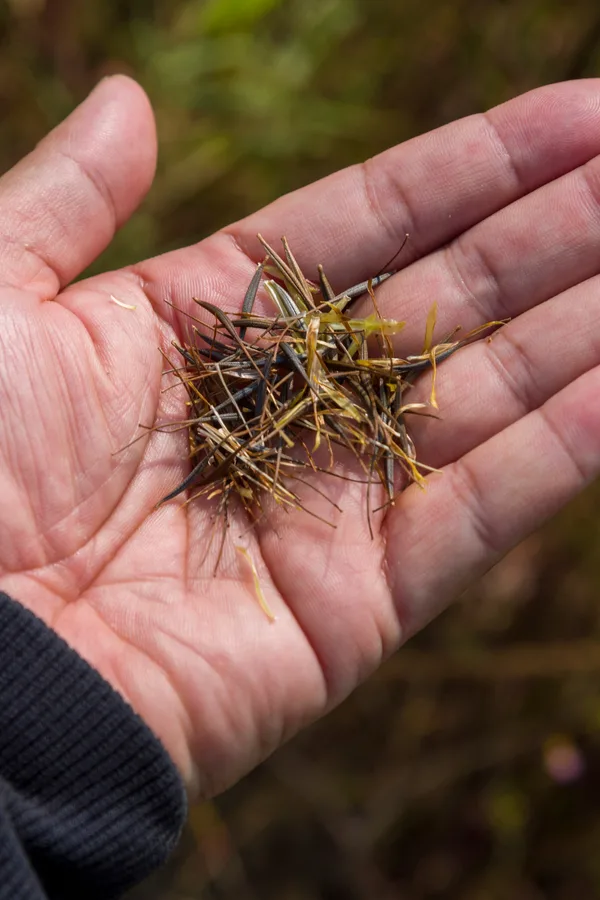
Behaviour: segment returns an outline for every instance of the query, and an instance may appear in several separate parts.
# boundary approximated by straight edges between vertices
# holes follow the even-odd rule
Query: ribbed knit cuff
[[[183,784],[169,756],[153,733],[101,676],[37,617],[0,592],[0,776],[7,786],[8,812],[26,856],[49,897],[95,899],[116,897],[164,862],[178,839],[185,818],[186,804]]]

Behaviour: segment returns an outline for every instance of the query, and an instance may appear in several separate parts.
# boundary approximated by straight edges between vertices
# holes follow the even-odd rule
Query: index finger
[[[448,242],[466,229],[529,192],[579,166],[600,153],[600,78],[544,86],[478,115],[472,115],[405,142],[361,164],[355,165],[277,200],[263,210],[225,229],[248,255],[257,260],[262,254],[255,235],[260,232],[273,242],[285,234],[300,265],[310,278],[318,262],[323,263],[336,291],[376,274],[400,247],[406,232],[411,238],[393,267],[398,268]]]
[[[273,246],[284,233],[306,277],[315,277],[317,263],[324,263],[329,280],[338,291],[377,273],[400,247],[404,234],[410,232],[410,240],[393,266],[399,268],[449,242],[460,233],[532,191],[582,165],[600,153],[600,79],[589,79],[542,87],[503,104],[486,113],[467,117],[401,144],[360,165],[355,165],[285,196],[256,213],[194,245],[137,264],[130,269],[161,316],[170,322],[178,316],[163,302],[167,300],[181,310],[190,310],[194,296],[216,303],[227,310],[240,310],[245,288],[264,252],[256,236],[260,231]]]

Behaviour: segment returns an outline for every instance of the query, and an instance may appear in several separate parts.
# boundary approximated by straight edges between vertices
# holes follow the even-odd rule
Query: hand
[[[600,81],[582,81],[539,89],[489,112],[451,124],[277,201],[265,210],[189,248],[69,286],[134,210],[151,183],[156,158],[153,116],[142,89],[123,77],[105,80],[79,109],[0,182],[0,454],[0,586],[51,625],[125,697],[162,740],[193,791],[210,794],[230,784],[296,730],[340,701],[386,657],[523,537],[542,523],[595,477],[600,467],[600,344],[596,325],[600,302]],[[337,291],[377,272],[409,232],[410,240],[397,263],[403,270],[378,290],[382,314],[410,322],[403,338],[419,350],[428,309],[438,300],[438,337],[460,323],[466,330],[492,318],[513,317],[494,337],[463,349],[440,367],[438,395],[442,421],[414,419],[413,434],[422,460],[444,471],[429,478],[426,492],[412,485],[386,514],[377,516],[374,541],[368,536],[364,485],[321,476],[318,485],[344,508],[341,515],[307,488],[306,505],[338,525],[334,530],[301,512],[278,511],[251,531],[241,515],[233,515],[221,564],[213,578],[216,549],[209,505],[199,500],[182,507],[181,496],[155,511],[154,506],[188,472],[186,434],[154,433],[121,450],[141,433],[139,425],[185,415],[181,391],[165,392],[160,353],[183,328],[194,295],[236,310],[262,251],[255,235],[260,231],[274,245],[284,233],[309,278],[321,261]],[[270,624],[259,607],[248,564],[233,547],[247,545],[277,623]],[[428,393],[426,378],[412,399]]]

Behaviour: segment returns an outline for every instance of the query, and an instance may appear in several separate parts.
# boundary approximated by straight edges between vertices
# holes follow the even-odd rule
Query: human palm
[[[161,738],[192,790],[210,794],[228,785],[288,736],[338,702],[404,640],[595,476],[600,466],[600,341],[594,331],[600,286],[600,80],[547,87],[404,144],[369,162],[297,192],[195,246],[67,286],[95,258],[138,204],[153,178],[155,152],[154,123],[146,98],[134,82],[118,77],[102,82],[87,102],[0,182],[0,325],[0,503],[0,587],[34,611],[104,675]],[[413,435],[422,460],[443,470],[429,477],[426,491],[410,486],[392,508],[374,515],[375,537],[369,535],[364,484],[312,473],[313,485],[334,499],[342,513],[306,484],[306,507],[329,519],[334,528],[300,511],[275,509],[252,528],[240,513],[233,514],[215,575],[218,546],[210,501],[176,499],[155,510],[155,505],[188,471],[186,433],[142,432],[140,426],[184,417],[184,400],[178,390],[166,391],[159,351],[183,333],[194,295],[235,310],[263,250],[254,235],[260,231],[273,243],[284,233],[309,278],[321,261],[337,291],[376,272],[410,233],[400,272],[377,291],[382,314],[408,320],[402,347],[419,348],[428,309],[437,300],[440,337],[460,323],[465,329],[502,316],[513,320],[489,341],[476,342],[445,362],[438,389],[441,420],[413,418]],[[249,564],[235,546],[246,546],[277,622],[271,625],[259,607]],[[427,398],[426,378],[412,393]]]

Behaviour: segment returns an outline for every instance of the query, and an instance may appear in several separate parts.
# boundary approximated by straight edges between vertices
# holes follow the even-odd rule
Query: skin
[[[183,775],[192,797],[223,790],[305,724],[337,704],[386,658],[520,540],[555,513],[597,475],[600,468],[600,207],[600,80],[546,86],[482,114],[450,124],[286,197],[196,245],[70,286],[139,204],[152,182],[156,150],[154,120],[147,98],[134,81],[117,77],[102,81],[85,103],[0,181],[0,587],[37,614],[100,672],[157,733]],[[401,271],[377,290],[381,314],[409,321],[398,350],[420,350],[427,311],[438,300],[438,338],[460,323],[465,329],[502,316],[513,320],[493,337],[462,350],[440,366],[438,394],[442,420],[413,419],[413,435],[422,460],[443,470],[429,478],[426,492],[410,486],[390,511],[374,515],[375,538],[369,539],[363,484],[314,475],[316,485],[344,509],[341,515],[307,484],[300,489],[308,507],[331,521],[335,529],[301,512],[269,511],[253,529],[234,511],[219,571],[213,575],[218,539],[212,540],[211,501],[175,501],[153,508],[189,471],[185,434],[150,433],[124,450],[145,424],[185,415],[181,392],[166,391],[159,348],[185,335],[185,311],[199,312],[192,296],[238,311],[261,252],[257,231],[275,246],[284,233],[308,278],[322,261],[336,292],[376,273],[411,234],[398,262]],[[247,548],[276,621],[271,624],[259,607],[248,562],[234,546]],[[428,397],[425,380],[411,392],[411,401]],[[358,474],[341,455],[339,473]],[[256,312],[270,310],[259,294]],[[124,310],[110,295],[136,308]]]

